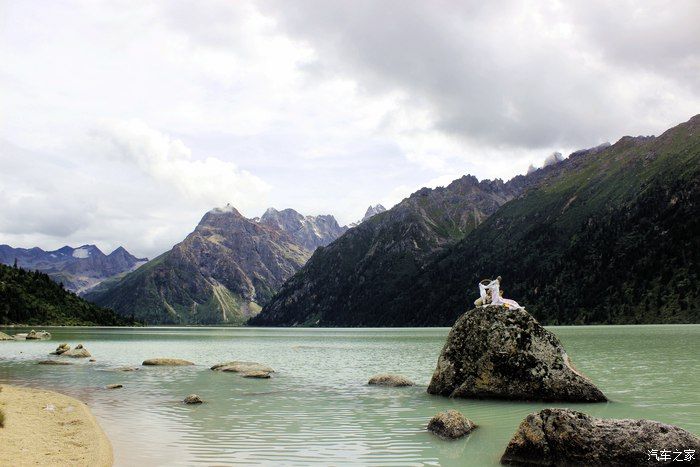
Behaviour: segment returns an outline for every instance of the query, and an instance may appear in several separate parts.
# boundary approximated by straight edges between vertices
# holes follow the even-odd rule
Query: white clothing
[[[485,285],[479,282],[479,287],[482,305],[483,306],[487,306],[491,305],[498,306],[505,306],[509,308],[523,308],[515,301],[501,297],[500,292],[500,282],[496,279]],[[489,299],[486,291],[491,290],[491,295]]]

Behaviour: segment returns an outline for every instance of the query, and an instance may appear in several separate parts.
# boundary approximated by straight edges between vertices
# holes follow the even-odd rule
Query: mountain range
[[[575,152],[565,159],[555,155],[544,167],[508,181],[480,181],[468,175],[444,188],[419,190],[393,208],[352,229],[325,248],[319,248],[305,266],[294,275],[250,323],[254,325],[298,326],[448,326],[476,299],[478,280],[503,275],[506,296],[520,301],[543,324],[700,322],[700,282],[697,271],[700,261],[700,114],[657,137],[624,137],[616,143]]]
[[[291,209],[277,210],[270,208],[258,219],[247,219],[231,205],[207,212],[192,233],[170,250],[119,280],[106,282],[85,297],[100,305],[114,309],[118,313],[151,324],[241,324],[258,313],[285,281],[304,265],[316,248],[328,244],[344,232],[346,228],[340,227],[334,217],[329,215],[305,216]]]
[[[67,290],[80,294],[87,292],[105,280],[117,277],[133,270],[146,263],[149,259],[136,257],[120,246],[107,256],[96,245],[85,245],[75,248],[67,246],[51,251],[46,251],[37,247],[28,249],[22,248],[14,248],[8,245],[0,245],[0,264],[11,265],[17,264],[21,268],[40,271],[46,273],[55,281],[63,284]]]

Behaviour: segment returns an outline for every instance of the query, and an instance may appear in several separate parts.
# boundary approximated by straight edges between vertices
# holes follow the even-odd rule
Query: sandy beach
[[[75,399],[56,392],[12,386],[2,385],[0,389],[0,409],[4,414],[4,427],[0,427],[0,465],[26,466],[33,465],[74,466],[111,466],[113,462],[112,448],[109,440],[86,405]]]

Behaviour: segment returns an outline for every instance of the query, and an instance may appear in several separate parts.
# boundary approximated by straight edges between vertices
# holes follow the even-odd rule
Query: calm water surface
[[[526,414],[548,406],[570,407],[601,417],[654,419],[675,424],[700,435],[700,325],[665,326],[632,326],[553,327],[579,369],[589,375],[613,402],[602,404],[555,404],[457,400],[428,395],[425,391],[446,336],[448,328],[405,329],[124,328],[46,328],[54,334],[51,341],[0,342],[0,382],[52,389],[80,398],[90,406],[113,443],[116,465],[274,464],[299,465],[496,465],[511,435]],[[429,418],[438,411],[456,408],[481,426],[466,439],[450,442],[439,440],[424,430]],[[212,364],[231,360],[251,360],[266,363],[278,370],[270,380],[254,380],[208,370]],[[83,343],[98,362],[77,361],[73,366],[36,365],[61,342]],[[370,375],[382,372],[402,373],[418,383],[416,388],[379,388],[365,386]],[[178,357],[196,362],[195,367],[142,367],[132,372],[115,372],[117,366],[138,366],[142,360],[154,357]],[[180,402],[189,393],[197,393],[208,402],[199,406],[187,406]],[[104,385],[121,382],[123,389],[103,390]],[[8,333],[24,332],[22,328],[0,329]]]

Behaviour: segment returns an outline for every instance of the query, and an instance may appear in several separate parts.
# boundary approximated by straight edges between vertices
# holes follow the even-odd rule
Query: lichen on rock
[[[368,382],[368,385],[384,386],[395,387],[400,387],[413,386],[416,384],[406,377],[402,375],[396,374],[379,374],[371,377]]]
[[[478,426],[457,410],[448,410],[437,414],[430,420],[427,429],[442,439],[456,439],[465,436]]]
[[[470,310],[457,320],[449,334],[428,388],[428,393],[453,397],[474,398],[497,398],[519,400],[598,402],[607,401],[605,395],[586,377],[575,369],[558,338],[543,327],[526,310],[494,306]]]
[[[508,445],[501,459],[501,463],[509,465],[533,465],[550,466],[573,465],[602,466],[663,465],[676,464],[672,461],[664,462],[652,457],[649,452],[664,450],[672,452],[681,452],[688,450],[700,451],[700,439],[691,433],[678,427],[650,420],[612,419],[595,418],[583,413],[566,409],[545,409],[540,412],[529,414],[521,423]]]

